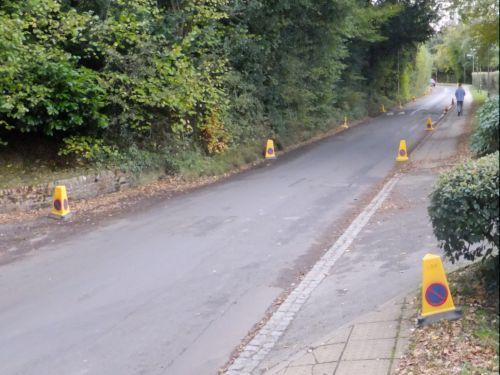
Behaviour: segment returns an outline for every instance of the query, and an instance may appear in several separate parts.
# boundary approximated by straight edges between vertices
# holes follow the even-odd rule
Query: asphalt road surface
[[[345,224],[347,213],[358,205],[359,199],[383,180],[394,167],[399,140],[404,138],[411,147],[425,136],[425,119],[430,115],[435,122],[452,97],[453,87],[437,87],[432,94],[406,106],[403,113],[396,112],[352,128],[324,141],[280,158],[267,167],[254,170],[217,184],[162,202],[152,210],[118,220],[93,232],[73,237],[40,249],[36,255],[0,267],[0,374],[10,375],[157,374],[188,375],[215,374],[251,327],[260,320],[273,301],[304,267],[320,255],[313,251],[332,228]]]

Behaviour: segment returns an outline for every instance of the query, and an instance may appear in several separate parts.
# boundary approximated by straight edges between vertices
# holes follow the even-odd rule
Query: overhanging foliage
[[[0,3],[0,106],[0,138],[21,137],[26,131],[60,139],[61,155],[76,154],[89,160],[114,154],[129,147],[172,154],[187,148],[201,148],[208,154],[220,153],[234,145],[254,142],[270,136],[286,139],[296,133],[324,128],[346,115],[362,115],[384,97],[400,99],[408,95],[408,89],[398,95],[398,81],[408,84],[418,45],[431,35],[436,5],[433,0],[409,0],[369,2],[358,0],[277,0],[183,0],[95,0],[82,2],[69,0],[5,0]]]

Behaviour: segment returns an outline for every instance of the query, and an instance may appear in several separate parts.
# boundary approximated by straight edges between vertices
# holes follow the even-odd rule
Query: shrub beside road
[[[499,245],[498,228],[499,198],[499,180],[498,151],[487,156],[466,162],[441,175],[434,187],[429,208],[429,213],[433,226],[435,234],[445,252],[446,256],[452,261],[462,259],[473,260],[478,257],[491,257],[494,250]]]

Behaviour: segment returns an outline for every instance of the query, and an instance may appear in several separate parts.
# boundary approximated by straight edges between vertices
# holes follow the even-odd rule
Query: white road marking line
[[[410,114],[410,116],[414,115],[416,112],[424,110],[423,108],[419,109],[418,109],[414,111]]]
[[[307,274],[299,284],[290,294],[252,340],[247,344],[234,362],[227,370],[227,375],[249,375],[264,359],[287,329],[297,313],[310,296],[314,289],[321,283],[337,260],[341,257],[373,215],[383,203],[401,177],[397,175],[389,180],[371,202],[351,224],[342,235],[328,250]]]

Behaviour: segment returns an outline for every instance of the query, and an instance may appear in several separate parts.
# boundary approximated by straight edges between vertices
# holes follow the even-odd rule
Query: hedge
[[[499,96],[492,96],[482,105],[479,111],[479,124],[474,130],[471,140],[471,147],[474,152],[479,155],[485,155],[499,150]]]
[[[473,260],[478,257],[488,258],[494,254],[494,250],[499,248],[499,153],[496,152],[476,160],[470,160],[441,175],[436,183],[430,196],[430,205],[428,209],[435,235],[440,242],[440,246],[444,249],[445,256],[453,262],[462,258],[469,260]]]

